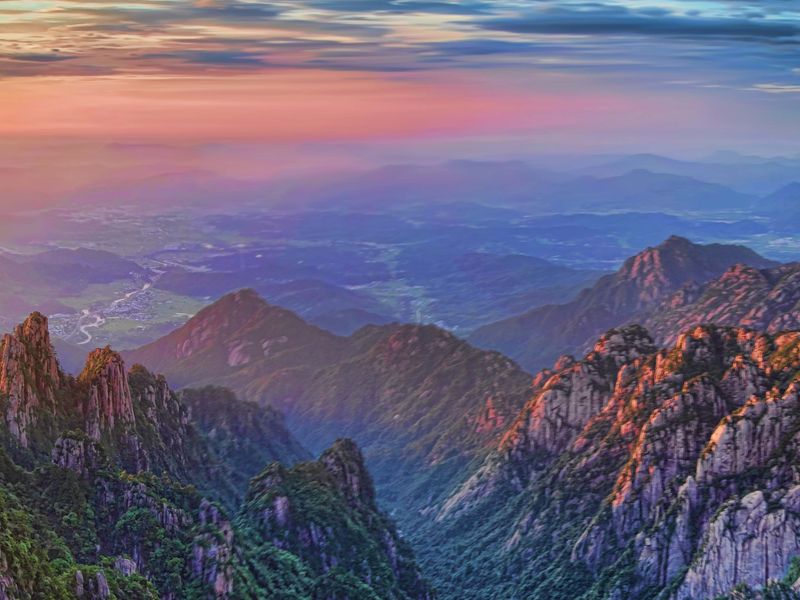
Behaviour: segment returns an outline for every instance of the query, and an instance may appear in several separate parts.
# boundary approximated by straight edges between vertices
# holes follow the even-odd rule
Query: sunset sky
[[[98,0],[0,0],[0,131],[5,138],[73,138],[165,141],[254,140],[279,143],[441,140],[514,140],[558,147],[616,143],[634,147],[639,139],[658,140],[662,148],[725,147],[782,151],[800,136],[800,3],[791,0],[631,1],[574,2],[489,0],[288,0],[269,2],[230,0],[132,0],[120,4]]]

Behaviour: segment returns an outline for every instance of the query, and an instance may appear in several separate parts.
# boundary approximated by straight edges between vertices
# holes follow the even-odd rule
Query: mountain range
[[[632,198],[638,209],[647,212],[712,212],[755,207],[757,200],[800,178],[800,162],[795,158],[771,158],[719,156],[704,160],[681,160],[650,154],[638,154],[628,156],[560,159],[554,164],[545,157],[505,161],[455,160],[434,164],[392,164],[364,170],[294,176],[264,180],[235,178],[204,169],[174,169],[137,179],[100,183],[72,192],[69,200],[76,205],[93,206],[110,204],[135,206],[142,210],[158,210],[168,199],[172,205],[197,212],[213,211],[226,204],[242,208],[268,204],[282,208],[302,206],[327,209],[334,207],[362,210],[406,210],[409,205],[436,204],[454,201],[523,208],[531,214],[593,210],[630,209]],[[575,165],[565,169],[564,164]]]
[[[404,325],[367,326],[348,337],[336,336],[305,322],[287,310],[268,304],[250,289],[230,294],[202,311],[175,332],[141,348],[123,353],[128,361],[145,364],[165,374],[176,386],[200,386],[215,382],[234,390],[244,399],[274,406],[285,414],[290,427],[303,444],[317,452],[342,435],[357,439],[385,498],[396,508],[421,505],[423,499],[445,488],[447,481],[488,448],[492,439],[519,410],[530,392],[531,376],[499,353],[480,350],[436,326]]]
[[[434,595],[417,568],[412,552],[390,519],[378,510],[371,480],[358,447],[351,440],[338,440],[314,462],[286,429],[277,413],[238,400],[229,392],[215,388],[184,391],[180,397],[171,391],[165,379],[136,364],[128,371],[121,356],[107,347],[91,351],[83,371],[76,377],[63,373],[51,344],[46,316],[34,313],[0,342],[0,592],[0,598],[106,600],[110,599],[297,598],[430,600]]]
[[[673,600],[800,598],[800,326],[800,267],[775,263],[740,245],[700,244],[675,236],[632,257],[616,273],[604,275],[567,304],[547,306],[479,330],[467,341],[433,325],[388,323],[364,326],[349,335],[335,335],[245,289],[227,294],[163,338],[121,355],[106,347],[92,351],[78,376],[65,375],[54,354],[45,317],[35,312],[0,344],[0,519],[9,533],[0,537],[0,590],[9,597],[162,598],[434,599]],[[515,332],[526,365],[542,364],[534,376],[505,354],[473,344],[484,331]],[[492,279],[492,262],[479,255],[469,267]]]
[[[476,345],[501,351],[532,371],[552,364],[561,354],[576,354],[582,352],[605,330],[630,322],[640,322],[652,314],[659,314],[661,303],[688,284],[702,285],[719,276],[730,267],[737,264],[745,264],[758,268],[776,266],[775,262],[764,258],[746,247],[720,244],[700,245],[678,236],[672,236],[661,244],[647,249],[628,259],[616,273],[604,276],[591,287],[584,290],[571,302],[540,307],[511,318],[479,328],[468,337]]]
[[[800,538],[797,534],[798,388],[800,336],[795,332],[772,335],[708,325],[681,333],[674,344],[660,350],[642,327],[632,326],[607,332],[582,360],[564,359],[540,378],[538,388],[485,461],[440,508],[433,525],[424,530],[433,556],[422,553],[423,562],[434,565],[442,596],[468,598],[511,597],[563,599],[606,598],[697,600],[709,598],[796,598]],[[465,557],[457,549],[470,548]]]

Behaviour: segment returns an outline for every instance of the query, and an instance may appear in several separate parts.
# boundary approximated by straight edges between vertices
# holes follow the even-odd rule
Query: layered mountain
[[[322,365],[332,363],[348,351],[346,340],[307,323],[290,311],[267,303],[251,290],[242,290],[225,296],[217,302],[199,312],[182,327],[152,343],[124,354],[128,361],[147,365],[151,369],[165,374],[173,385],[231,383],[230,387],[238,390],[257,373],[261,378],[310,365]]]
[[[623,174],[602,178],[591,177],[579,178],[559,186],[547,196],[547,203],[553,212],[567,212],[629,210],[631,206],[636,206],[637,210],[673,213],[698,212],[725,212],[749,208],[755,199],[753,196],[735,191],[723,185],[708,182],[692,177],[648,170],[644,168],[637,168]]]
[[[774,267],[775,263],[742,246],[715,244],[703,245],[695,244],[684,238],[672,236],[660,245],[648,248],[627,260],[617,272],[603,277],[593,286],[585,290],[572,302],[540,307],[520,315],[479,328],[469,337],[469,341],[479,346],[499,350],[533,371],[551,364],[559,355],[580,353],[599,335],[607,329],[645,318],[666,299],[690,282],[701,284],[719,276],[732,265],[743,263],[758,268]]]
[[[77,378],[63,373],[55,357],[45,317],[36,312],[3,339],[0,351],[0,516],[0,598],[85,599],[297,598],[430,599],[433,594],[418,572],[412,554],[388,518],[375,506],[373,486],[355,444],[341,440],[317,461],[285,469],[273,460],[293,463],[309,456],[286,430],[279,415],[239,401],[222,389],[189,391],[191,408],[169,389],[165,379],[137,365],[128,371],[121,356],[108,348],[93,350]],[[257,459],[273,464],[245,491]],[[280,510],[272,520],[267,505],[273,501]],[[269,474],[287,474],[285,486]],[[238,507],[237,500],[246,496],[247,502]]]
[[[420,533],[431,550],[422,555],[439,581],[442,598],[514,597],[560,599],[617,599],[796,598],[800,548],[797,473],[800,455],[800,336],[796,333],[763,334],[748,329],[700,326],[681,334],[673,345],[660,350],[640,325],[609,331],[581,361],[566,357],[536,378],[534,393],[480,467],[440,506],[435,522]]]
[[[618,158],[605,164],[593,165],[582,170],[588,174],[600,177],[619,176],[634,170],[644,169],[657,173],[670,174],[695,178],[708,182],[720,184],[744,193],[761,195],[770,193],[779,185],[785,185],[798,179],[800,167],[796,158],[778,157],[766,158],[755,156],[745,156],[728,152],[720,152],[700,161],[685,161],[652,154],[639,154]]]
[[[289,182],[279,193],[295,207],[298,203],[310,206],[335,206],[356,209],[406,210],[410,205],[435,206],[447,202],[478,203],[494,206],[519,208],[530,214],[577,212],[589,210],[629,210],[632,205],[644,211],[673,212],[715,212],[749,208],[756,197],[730,188],[727,183],[707,179],[703,173],[711,168],[695,163],[695,170],[668,169],[661,161],[633,161],[604,169],[600,167],[581,177],[541,169],[520,161],[479,161],[457,160],[434,165],[392,165],[365,172]],[[781,179],[772,178],[769,185],[797,175],[796,168],[779,168]],[[734,174],[739,167],[726,166],[723,170]]]
[[[289,425],[304,445],[319,452],[340,436],[352,437],[362,446],[383,498],[396,502],[401,496],[409,500],[403,507],[423,505],[469,462],[482,454],[523,405],[530,391],[531,377],[507,358],[495,352],[479,350],[436,326],[404,325],[368,326],[346,338],[335,336],[309,325],[287,311],[267,304],[252,292],[242,291],[222,298],[172,334],[128,354],[130,358],[164,372],[172,382],[195,385],[218,382],[236,391],[244,399],[274,406],[286,414]]]

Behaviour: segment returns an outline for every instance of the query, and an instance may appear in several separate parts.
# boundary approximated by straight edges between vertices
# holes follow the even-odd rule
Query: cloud
[[[528,69],[606,79],[609,83],[636,86],[664,85],[688,73],[704,85],[724,85],[741,91],[766,80],[779,81],[800,65],[795,47],[800,45],[800,13],[781,0],[686,0],[682,2],[623,0],[530,0],[526,5],[518,0],[197,0],[179,3],[169,0],[131,0],[123,5],[99,0],[43,0],[36,12],[2,17],[5,31],[14,31],[24,42],[0,42],[0,54],[7,56],[0,66],[0,75],[35,76],[42,74],[81,75],[92,73],[183,75],[200,72],[223,76],[227,70],[318,69],[394,74],[451,69],[487,70]],[[52,48],[63,48],[70,59],[53,56]]]
[[[261,67],[268,64],[260,54],[245,51],[227,50],[186,50],[184,51],[144,54],[137,57],[144,60],[159,59],[176,60],[190,64],[241,67]]]
[[[11,54],[2,56],[2,58],[15,61],[42,63],[59,62],[73,59],[76,57],[57,53],[41,54],[33,53],[28,54]]]
[[[497,7],[496,3],[475,1],[463,1],[459,2],[431,0],[308,0],[305,5],[337,12],[377,13],[384,12],[401,14],[406,13],[425,13],[458,15],[473,14],[486,14],[491,12]]]
[[[550,5],[544,8],[509,18],[496,18],[483,21],[480,26],[488,30],[522,34],[603,35],[626,35],[667,36],[687,38],[768,39],[794,38],[800,34],[800,27],[797,23],[788,21],[747,19],[731,17],[682,16],[663,10],[631,10],[617,5],[594,5],[588,9],[578,10],[567,8],[557,8]]]
[[[754,91],[772,94],[800,94],[800,84],[788,84],[766,83],[762,83],[753,85],[750,89]]]

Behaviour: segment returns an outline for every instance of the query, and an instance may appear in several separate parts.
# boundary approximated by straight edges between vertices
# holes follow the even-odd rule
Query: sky
[[[670,0],[563,1],[535,0],[279,0],[272,2],[236,0],[131,0],[119,3],[100,0],[0,0],[0,134],[6,139],[69,138],[150,141],[255,141],[276,143],[387,142],[407,143],[486,139],[488,149],[507,141],[557,149],[637,144],[655,139],[664,148],[712,147],[788,149],[800,135],[800,3],[793,0]]]

